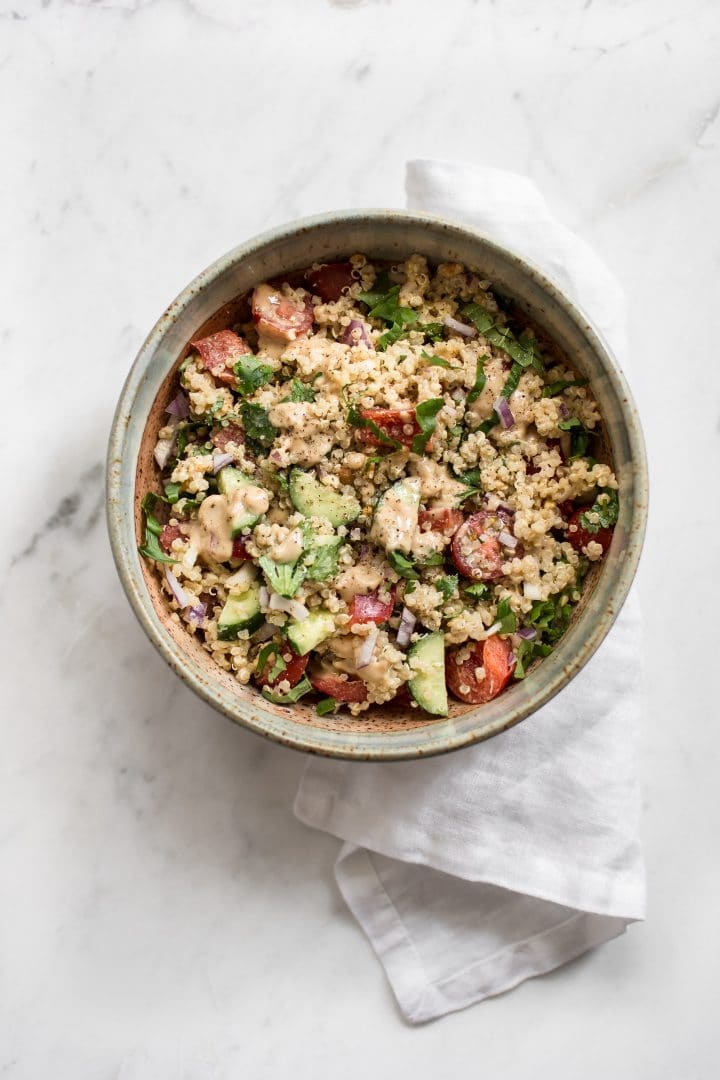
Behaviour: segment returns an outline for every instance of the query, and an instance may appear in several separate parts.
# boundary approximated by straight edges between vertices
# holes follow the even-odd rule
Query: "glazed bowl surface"
[[[125,383],[113,421],[107,461],[107,517],[113,555],[123,587],[145,632],[170,666],[198,695],[240,725],[293,748],[340,758],[386,761],[418,758],[453,750],[487,739],[526,718],[559,692],[585,665],[610,629],[626,597],[639,561],[647,516],[647,468],[641,428],[625,378],[597,330],[546,276],[524,259],[465,226],[429,216],[395,210],[343,211],[292,223],[239,245],[197,276],[162,315],[142,347]],[[276,706],[217,666],[195,637],[173,620],[155,571],[138,553],[142,524],[140,504],[146,492],[157,488],[160,477],[152,454],[179,364],[188,352],[190,341],[231,325],[238,298],[256,284],[317,262],[337,260],[357,252],[396,262],[417,251],[433,262],[459,261],[480,272],[504,295],[511,297],[519,311],[590,384],[604,420],[602,456],[612,462],[619,483],[620,511],[610,550],[589,579],[570,626],[553,653],[495,699],[477,707],[453,701],[448,718],[433,718],[411,707],[373,707],[356,719],[342,711],[319,718],[312,705]]]

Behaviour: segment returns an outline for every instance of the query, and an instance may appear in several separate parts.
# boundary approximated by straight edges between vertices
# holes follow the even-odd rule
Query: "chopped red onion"
[[[490,627],[485,631],[482,640],[491,636],[501,629],[502,624],[499,620]]]
[[[373,624],[360,649],[357,657],[356,666],[358,670],[365,668],[372,662],[372,657],[378,637],[379,628]]]
[[[160,439],[157,443],[154,452],[155,461],[160,469],[164,469],[167,465],[171,455],[175,441],[174,435],[169,439]]]
[[[373,346],[370,338],[368,334],[368,329],[366,324],[360,320],[352,319],[345,330],[340,340],[344,344],[352,346],[361,343],[371,349]]]
[[[447,315],[443,320],[443,324],[449,329],[454,331],[462,336],[469,338],[473,338],[477,336],[478,330],[472,326],[459,321]]]
[[[203,602],[193,606],[192,605],[187,613],[186,617],[188,621],[198,626],[202,624],[206,617],[206,606]]]
[[[515,514],[515,509],[511,505],[506,502],[498,501],[496,507],[496,509],[500,510],[513,515]]]
[[[512,550],[516,548],[518,541],[514,536],[505,530],[501,530],[498,534],[498,541],[506,547]]]
[[[558,410],[563,419],[567,419],[569,415],[569,410],[567,406],[564,401],[561,401]]]
[[[508,666],[514,665],[516,661],[516,656],[512,649],[508,655],[507,660]]]
[[[540,585],[534,582],[525,582],[523,585],[523,593],[526,598],[534,601],[542,599],[542,591]]]
[[[213,456],[213,475],[217,475],[220,470],[233,462],[233,455],[229,453],[223,453],[221,454],[217,454]]]
[[[166,408],[166,413],[178,419],[184,419],[188,417],[190,412],[188,399],[181,390]]]
[[[270,610],[281,611],[291,615],[297,622],[306,619],[309,614],[307,607],[300,602],[294,599],[283,597],[273,592],[270,596],[268,606]]]
[[[259,601],[262,609],[267,609],[269,606],[269,591],[267,587],[263,585],[259,590]]]
[[[403,607],[399,626],[396,639],[397,645],[403,648],[409,644],[411,635],[416,624],[416,616],[405,607]]]
[[[535,628],[529,627],[523,627],[517,631],[517,636],[524,640],[529,641],[534,640],[537,636],[537,632]]]
[[[165,573],[166,580],[174,597],[180,608],[184,608],[192,606],[194,598],[189,597],[180,584],[174,573],[166,566]]]
[[[514,426],[515,420],[506,398],[499,396],[494,404],[494,408],[500,420],[502,427],[506,430]]]

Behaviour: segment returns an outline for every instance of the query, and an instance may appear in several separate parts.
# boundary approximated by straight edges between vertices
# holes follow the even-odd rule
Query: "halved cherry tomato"
[[[271,653],[268,657],[264,666],[262,672],[255,672],[255,681],[261,686],[274,686],[278,683],[286,680],[291,686],[295,686],[300,680],[305,672],[308,661],[309,655],[298,656],[289,646],[283,646],[280,655],[286,667],[271,680],[270,675],[276,665],[277,653]]]
[[[609,550],[613,534],[613,527],[601,528],[594,534],[581,526],[579,522],[580,515],[588,508],[580,508],[574,511],[569,518],[565,535],[567,540],[578,552],[590,542],[593,541],[601,545],[604,554]]]
[[[494,635],[484,641],[476,643],[470,656],[459,664],[456,659],[457,650],[446,653],[446,679],[448,687],[455,696],[466,703],[477,704],[488,702],[499,694],[509,682],[515,667],[515,661],[509,641]],[[484,668],[485,677],[479,682],[474,672],[478,667]]]
[[[252,313],[258,332],[278,341],[286,342],[295,340],[308,332],[312,326],[313,317],[311,301],[296,302],[285,297],[282,292],[266,284],[261,284],[254,289],[252,300]]]
[[[211,436],[213,444],[216,448],[222,452],[226,452],[229,444],[234,444],[237,446],[244,446],[245,442],[245,434],[243,429],[238,424],[230,423],[225,426],[218,428]]]
[[[370,420],[388,436],[405,446],[410,447],[414,436],[420,433],[421,429],[417,421],[414,408],[400,409],[364,408],[359,411],[363,418]],[[356,438],[362,443],[378,446],[386,446],[378,436],[368,428],[359,427],[355,429]]]
[[[338,675],[326,675],[316,676],[310,673],[309,678],[315,690],[321,693],[331,697],[340,702],[364,702],[367,698],[367,687],[361,679],[344,679]]]
[[[451,545],[451,552],[454,563],[461,574],[476,581],[496,581],[502,576],[502,565],[508,557],[504,553],[498,537],[499,532],[511,530],[511,515],[501,510],[494,511],[480,511],[472,515],[458,528],[453,537]]]
[[[310,291],[321,298],[325,303],[336,301],[342,296],[344,290],[354,282],[353,269],[350,263],[344,262],[326,263],[316,269],[307,270],[306,278]]]
[[[159,537],[159,546],[167,553],[172,553],[172,542],[183,535],[179,526],[175,525],[165,524]]]
[[[233,541],[232,558],[247,561],[252,560],[252,557],[247,550],[245,544],[245,540],[241,537],[236,537]]]
[[[223,330],[204,338],[190,342],[192,346],[199,353],[206,369],[220,382],[234,387],[236,383],[236,377],[232,367],[240,356],[246,355],[252,351],[242,337],[229,330]]]
[[[349,611],[350,618],[352,623],[373,622],[380,624],[386,621],[392,614],[394,603],[394,590],[387,601],[380,600],[377,594],[355,595],[352,600]]]
[[[421,530],[427,529],[441,533],[448,537],[453,536],[463,522],[463,514],[459,509],[438,507],[420,511],[418,519],[419,526]]]

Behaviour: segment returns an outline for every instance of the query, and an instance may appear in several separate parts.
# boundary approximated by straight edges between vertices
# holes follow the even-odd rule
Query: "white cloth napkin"
[[[632,594],[608,637],[588,665],[559,696],[522,724],[478,746],[427,761],[381,764],[310,760],[294,804],[296,817],[345,841],[334,869],[341,892],[381,960],[403,1013],[410,1022],[426,1021],[504,991],[622,933],[630,922],[644,917],[644,874],[638,834],[639,798],[633,762],[642,695],[640,617]],[[406,186],[409,206],[465,221],[534,261],[580,302],[621,355],[624,348],[623,300],[618,284],[589,248],[551,216],[542,196],[527,178],[495,169],[434,161],[415,161],[408,164]]]

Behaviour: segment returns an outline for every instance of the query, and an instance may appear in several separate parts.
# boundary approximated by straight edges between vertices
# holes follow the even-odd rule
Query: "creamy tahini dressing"
[[[403,485],[408,493],[404,498],[401,490],[395,487],[389,489],[384,496],[380,505],[376,511],[370,535],[373,540],[388,551],[401,551],[407,553],[411,551],[417,527],[421,483],[417,477],[404,479]]]
[[[302,534],[299,529],[293,529],[284,539],[274,544],[270,551],[270,556],[275,562],[283,564],[294,562],[299,558],[303,551],[303,545]]]
[[[383,583],[383,575],[375,566],[359,563],[342,571],[336,580],[335,585],[338,592],[346,603],[350,603],[354,595],[372,593]]]
[[[434,507],[454,507],[458,496],[465,490],[465,486],[450,476],[449,472],[445,466],[429,458],[413,456],[410,461],[410,468],[420,482],[421,488],[421,498],[423,502]]]
[[[331,639],[329,644],[332,654],[331,661],[333,673],[345,673],[352,677],[359,678],[370,685],[375,684],[384,685],[387,681],[390,664],[383,658],[374,659],[371,663],[362,668],[358,669],[356,665],[357,652],[362,648],[364,639],[353,635],[347,635]],[[328,660],[327,653],[324,659]]]
[[[468,407],[467,412],[475,416],[478,421],[484,421],[492,415],[494,403],[499,396],[507,377],[502,361],[497,358],[486,357],[484,367],[486,382],[482,392],[474,402]]]
[[[234,516],[245,512],[258,516],[266,513],[269,508],[269,495],[263,488],[253,485],[234,489],[229,501],[230,512]]]
[[[227,561],[232,555],[233,545],[230,508],[225,497],[219,494],[213,494],[204,499],[199,508],[197,520],[190,525],[190,542],[200,555],[221,562]]]

